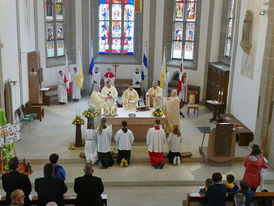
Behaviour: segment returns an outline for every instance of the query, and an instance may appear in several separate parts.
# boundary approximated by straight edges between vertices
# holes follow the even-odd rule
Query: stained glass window
[[[225,39],[224,54],[227,57],[231,57],[232,40],[233,34],[233,26],[234,12],[235,8],[234,10],[235,4],[234,6],[235,0],[230,0],[229,2],[227,18],[226,35]]]
[[[181,59],[183,55],[183,58],[189,60],[193,60],[194,56],[194,48],[195,36],[196,20],[196,16],[197,4],[198,0],[175,0],[174,10],[173,25],[173,36],[172,34],[173,41],[172,46],[172,50],[171,54],[173,59]]]
[[[46,44],[47,56],[48,58],[55,57],[64,56],[65,51],[64,44],[64,15],[63,0],[45,0],[45,18],[46,24],[45,22],[46,36]]]
[[[100,0],[99,7],[99,54],[134,54],[134,17],[135,19],[134,12],[134,0]]]

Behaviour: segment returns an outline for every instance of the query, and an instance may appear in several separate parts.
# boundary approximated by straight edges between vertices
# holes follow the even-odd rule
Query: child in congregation
[[[234,178],[235,179],[233,175],[229,174],[226,176],[226,180],[225,184],[227,189],[228,195],[233,194],[237,192],[239,188],[238,185],[234,182]]]
[[[249,185],[247,181],[245,180],[241,180],[240,183],[240,190],[237,192],[242,193],[246,196],[244,197],[246,197],[245,206],[253,206],[254,204],[252,200],[255,195],[255,193],[249,189]]]
[[[209,185],[210,187],[213,183],[213,180],[211,178],[207,178],[205,182],[205,187],[201,189],[200,189],[199,193],[201,194],[205,194],[207,192]]]
[[[97,157],[97,141],[96,130],[94,129],[94,125],[93,121],[89,121],[88,124],[87,129],[84,133],[85,143],[85,155],[87,163],[95,164]]]
[[[122,129],[119,130],[116,134],[114,138],[118,146],[118,152],[117,163],[120,164],[120,167],[128,167],[129,163],[130,165],[131,149],[131,145],[133,144],[134,138],[132,131],[127,128],[127,121],[123,120],[122,123]]]
[[[96,136],[97,136],[97,140],[98,162],[99,160],[98,167],[101,169],[105,169],[113,165],[114,163],[114,161],[110,152],[111,148],[111,145],[112,133],[111,129],[106,126],[106,121],[107,121],[105,117],[104,116],[101,120],[100,127],[98,128]]]
[[[180,155],[181,148],[181,144],[182,140],[181,133],[179,129],[178,125],[174,125],[173,128],[173,130],[171,134],[169,134],[168,141],[168,146],[169,150],[168,157],[170,163],[176,165],[180,165],[181,163],[181,153]]]

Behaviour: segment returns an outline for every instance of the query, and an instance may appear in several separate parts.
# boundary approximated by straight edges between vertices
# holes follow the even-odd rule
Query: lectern
[[[203,147],[201,151],[203,158],[207,161],[213,163],[223,163],[230,162],[235,159],[235,149],[236,135],[236,131],[237,130],[233,129],[233,124],[225,123],[220,123],[216,125],[216,129],[211,129],[208,141],[208,145],[207,147]]]

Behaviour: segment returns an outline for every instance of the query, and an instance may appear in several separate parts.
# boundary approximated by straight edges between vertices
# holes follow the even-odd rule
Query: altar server
[[[181,133],[179,129],[178,125],[174,125],[173,128],[173,130],[171,134],[169,134],[168,141],[168,145],[169,151],[168,158],[170,163],[176,165],[180,165],[181,163],[181,153],[180,155],[181,148],[181,144],[182,140]]]
[[[99,69],[97,66],[95,69],[95,73],[94,71],[91,77],[91,91],[93,91],[95,85],[100,85],[101,81],[101,75],[99,71]]]
[[[166,118],[167,116],[167,120],[164,130],[165,128],[165,132],[168,133],[172,132],[174,124],[180,126],[180,101],[177,95],[177,91],[176,90],[172,90],[171,93],[171,97],[165,98],[164,97],[163,105],[164,103],[163,110],[164,111]]]
[[[104,81],[106,85],[108,81],[109,82],[114,86],[115,76],[111,71],[110,67],[109,69],[108,67],[107,71],[104,76]]]
[[[113,104],[117,102],[118,97],[118,93],[115,87],[111,85],[111,82],[109,81],[107,81],[105,87],[102,89],[101,94],[106,97],[107,97],[107,103],[111,103]]]
[[[78,71],[76,67],[74,67],[74,71],[72,77],[72,101],[79,101],[81,97],[81,89],[76,82],[77,78],[77,75]]]
[[[67,93],[66,86],[64,80],[64,75],[62,71],[60,69],[59,73],[58,82],[58,101],[60,104],[64,104],[67,103]]]
[[[138,105],[139,97],[138,93],[136,91],[133,87],[133,85],[131,82],[129,85],[129,88],[123,92],[122,98],[123,106],[125,109],[129,109],[134,108]]]
[[[140,97],[141,95],[141,87],[142,79],[140,71],[139,73],[139,68],[136,68],[136,71],[133,73],[132,78],[133,86],[134,88],[137,92]]]
[[[100,114],[102,106],[108,98],[107,97],[102,95],[100,92],[100,87],[99,85],[95,85],[95,86],[90,98],[90,104],[89,102],[90,107],[96,108],[94,109],[99,112]]]
[[[97,131],[97,140],[98,154],[99,168],[105,168],[105,169],[113,165],[114,163],[113,159],[110,152],[111,148],[110,149],[111,144],[112,132],[110,127],[109,129],[106,125],[106,118],[102,117],[100,126]]]
[[[163,92],[162,87],[161,89],[158,85],[158,82],[157,81],[153,81],[152,88],[151,88],[147,91],[146,96],[147,105],[151,107],[156,107],[161,106],[162,96],[163,96]]]
[[[156,119],[158,120],[155,120],[155,124],[154,127],[149,129],[147,135],[146,143],[148,146],[148,151],[150,158],[151,165],[154,166],[155,169],[159,168],[162,169],[164,165],[163,150],[163,144],[165,140],[165,133],[163,129],[161,128],[160,127],[160,120]]]
[[[185,72],[183,73],[182,82],[182,89],[179,94],[179,99],[184,102],[187,103],[188,101],[188,94],[187,96],[188,92],[188,80],[187,73]]]
[[[87,162],[88,163],[94,164],[97,158],[97,143],[96,130],[94,128],[94,123],[91,121],[88,122],[88,127],[86,131],[84,132],[85,142],[85,154]]]
[[[130,164],[131,148],[132,143],[133,145],[134,137],[132,131],[127,128],[127,123],[124,119],[122,122],[122,129],[119,130],[116,134],[114,138],[115,140],[118,145],[118,152],[117,163],[120,164],[120,167],[126,167]]]

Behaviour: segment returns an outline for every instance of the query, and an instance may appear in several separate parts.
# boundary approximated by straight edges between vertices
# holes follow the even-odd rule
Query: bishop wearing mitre
[[[118,93],[115,87],[111,85],[111,82],[109,81],[107,81],[106,84],[102,90],[101,93],[105,98],[106,96],[107,101],[106,99],[106,102],[109,103],[113,104],[117,102],[118,97]]]
[[[154,107],[154,108],[161,105],[162,98],[163,94],[163,89],[158,86],[158,82],[157,81],[153,81],[152,88],[151,88],[147,91],[146,96],[147,105],[150,107]]]
[[[139,97],[139,96],[137,92],[133,87],[133,85],[131,82],[129,85],[129,88],[123,92],[122,98],[123,106],[126,109],[133,109],[138,105]]]
[[[111,71],[110,67],[109,69],[108,67],[107,71],[104,76],[104,80],[105,84],[108,82],[112,83],[110,84],[114,86],[115,76]]]
[[[101,109],[103,105],[107,99],[107,97],[103,96],[100,92],[100,85],[95,85],[94,88],[93,92],[92,92],[89,105],[90,105],[90,107],[96,108],[94,109],[100,113],[101,111]]]
[[[170,133],[173,131],[173,127],[174,125],[178,125],[180,129],[180,101],[178,96],[177,95],[177,91],[172,89],[171,96],[172,97],[164,98],[163,106],[163,110],[167,119],[166,125],[164,125],[164,128],[166,133]]]

